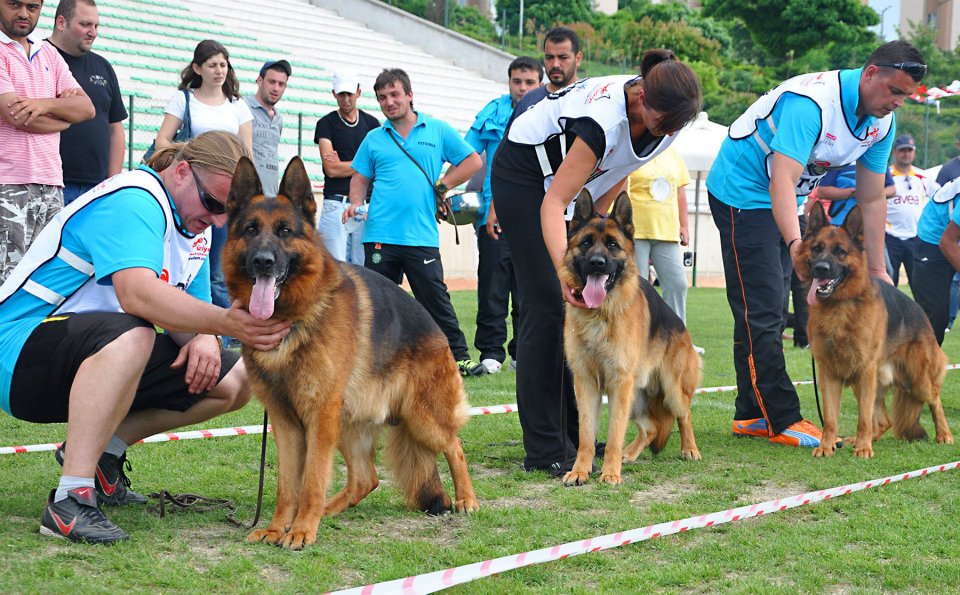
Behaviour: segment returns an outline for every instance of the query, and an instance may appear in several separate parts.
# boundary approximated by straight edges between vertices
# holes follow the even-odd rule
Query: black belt
[[[340,194],[334,194],[329,197],[325,196],[323,200],[329,200],[343,204],[349,203],[349,196]]]

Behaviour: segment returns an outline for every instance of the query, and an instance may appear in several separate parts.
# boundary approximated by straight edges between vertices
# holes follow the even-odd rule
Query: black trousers
[[[737,379],[738,394],[736,398],[734,419],[743,420],[764,417],[773,434],[779,433],[802,418],[797,394],[786,369],[782,340],[785,275],[791,265],[788,248],[783,241],[770,209],[745,210],[730,207],[709,193],[710,208],[719,232],[728,300],[734,320],[734,363]]]
[[[398,284],[402,283],[403,275],[407,277],[415,299],[424,307],[446,336],[455,360],[459,361],[470,359],[468,348],[445,283],[439,248],[419,246],[408,246],[374,243],[364,243],[365,267],[378,272]]]
[[[545,466],[565,459],[571,464],[575,458],[578,439],[578,420],[571,374],[564,362],[562,340],[564,305],[558,278],[544,243],[540,222],[540,208],[544,195],[543,184],[527,185],[503,179],[493,173],[491,184],[497,215],[512,254],[519,299],[520,316],[517,352],[518,367],[516,385],[519,418],[526,455],[525,467]]]
[[[895,237],[889,234],[885,234],[885,245],[892,269],[891,277],[896,287],[899,283],[899,275],[902,264],[905,269],[907,274],[908,283],[913,291],[914,287],[913,278],[915,246],[920,240],[915,237],[904,240]]]
[[[477,275],[478,279],[477,293],[478,305],[476,324],[475,346],[480,354],[480,360],[493,359],[501,363],[505,360],[507,351],[513,360],[517,360],[516,350],[518,331],[518,312],[517,285],[508,245],[502,233],[499,241],[492,238],[486,233],[485,226],[476,229],[479,258]],[[509,311],[513,329],[513,336],[505,352],[504,345],[507,340],[506,319]],[[513,297],[511,309],[511,294]]]
[[[950,302],[950,288],[955,270],[936,245],[930,244],[917,238],[915,249],[915,259],[913,265],[913,279],[911,285],[915,299],[925,312],[933,328],[938,344],[942,345],[949,318]]]
[[[792,323],[794,342],[794,346],[803,347],[808,345],[807,329],[808,317],[808,308],[804,283],[800,281],[791,263],[789,267],[789,281],[786,287],[787,292],[784,302],[784,316],[789,319],[790,317],[788,300],[792,298],[793,308]],[[799,215],[798,220],[802,239],[806,236],[807,222],[806,215]]]

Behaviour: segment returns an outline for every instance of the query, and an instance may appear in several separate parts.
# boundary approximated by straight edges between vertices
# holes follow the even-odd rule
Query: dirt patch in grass
[[[780,483],[772,481],[764,481],[757,485],[753,486],[744,494],[735,498],[738,505],[760,503],[773,500],[786,498],[805,493],[809,491],[808,486],[799,482]]]

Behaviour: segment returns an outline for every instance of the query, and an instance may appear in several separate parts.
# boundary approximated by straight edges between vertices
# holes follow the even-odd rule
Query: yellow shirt
[[[628,178],[628,190],[633,209],[633,220],[635,228],[635,239],[640,239],[679,242],[679,211],[677,197],[678,189],[690,183],[691,179],[688,171],[679,153],[672,147],[668,147],[665,151],[646,164],[634,171]]]

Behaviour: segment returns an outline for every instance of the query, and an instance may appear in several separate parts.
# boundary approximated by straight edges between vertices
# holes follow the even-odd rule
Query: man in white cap
[[[324,175],[324,198],[319,227],[325,245],[332,255],[339,260],[363,266],[364,262],[364,250],[361,241],[364,223],[360,220],[349,234],[342,221],[342,213],[349,205],[349,194],[351,178],[354,173],[351,163],[361,143],[369,131],[379,127],[380,123],[375,117],[357,108],[357,103],[361,93],[359,79],[354,73],[343,70],[336,70],[333,79],[333,94],[339,107],[319,120],[316,126],[314,141],[318,144]],[[365,201],[369,202],[369,194]]]
[[[253,144],[254,162],[265,192],[268,196],[276,196],[279,186],[279,162],[278,149],[283,127],[282,115],[275,107],[286,90],[288,79],[292,72],[291,64],[285,60],[277,60],[264,63],[257,79],[257,92],[244,98],[253,116]]]

